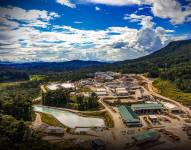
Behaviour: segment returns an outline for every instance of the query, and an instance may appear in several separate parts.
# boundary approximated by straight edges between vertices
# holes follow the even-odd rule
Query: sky
[[[106,61],[111,62],[137,58],[154,52],[167,45],[169,42],[178,40],[191,39],[191,0],[24,0],[0,0],[0,61],[19,62],[33,62],[37,61],[56,62],[75,60],[83,60]]]

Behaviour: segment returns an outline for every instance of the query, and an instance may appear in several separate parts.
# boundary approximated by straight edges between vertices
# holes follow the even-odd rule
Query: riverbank
[[[43,113],[39,113],[41,117],[42,122],[47,124],[51,126],[62,127],[66,127],[64,125],[53,116],[49,114]]]

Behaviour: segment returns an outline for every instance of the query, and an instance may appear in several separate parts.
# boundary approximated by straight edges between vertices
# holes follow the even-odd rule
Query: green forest
[[[32,130],[29,126],[29,122],[33,121],[32,120],[32,99],[36,97],[39,93],[39,89],[38,87],[39,83],[35,82],[26,82],[22,83],[18,83],[14,85],[8,86],[1,86],[1,83],[0,86],[0,139],[0,148],[4,150],[27,150],[29,149],[34,150],[32,149],[39,150],[47,150],[54,149],[54,146],[49,144],[48,142],[42,140],[38,133]]]
[[[42,103],[43,105],[52,106],[68,108],[72,109],[76,109],[82,111],[93,109],[95,109],[99,106],[97,101],[98,99],[96,94],[95,93],[91,93],[89,97],[86,97],[82,95],[76,95],[72,96],[69,94],[73,91],[65,89],[64,89],[60,89],[53,91],[49,91],[45,93],[42,94]]]

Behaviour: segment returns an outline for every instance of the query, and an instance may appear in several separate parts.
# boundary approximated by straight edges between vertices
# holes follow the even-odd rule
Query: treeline
[[[70,94],[71,90],[57,89],[58,90],[50,91],[45,92],[47,93],[42,93],[42,104],[44,105],[51,106],[55,106],[59,107],[57,106],[64,107],[68,102],[69,104],[70,98]]]
[[[0,69],[0,82],[11,81],[25,80],[29,80],[29,78],[28,74],[22,71],[20,71],[12,69]]]
[[[32,99],[36,98],[40,93],[39,84],[41,84],[37,81],[30,81],[28,82],[20,83],[10,86],[5,87],[0,89],[0,109],[2,114],[12,115],[14,117],[19,120],[22,119],[26,121],[27,121],[31,120],[32,108]]]
[[[3,150],[45,150],[51,150],[55,149],[55,147],[47,142],[42,140],[39,135],[28,127],[25,122],[21,120],[17,120],[13,117],[9,115],[4,115],[0,114],[0,148]]]
[[[94,93],[93,93],[89,96],[91,97],[85,97],[81,95],[79,95],[76,97],[76,101],[78,108],[77,106],[78,110],[83,111],[91,109],[95,109],[99,106],[98,103],[98,98],[96,94]]]
[[[160,78],[165,80],[169,80],[175,83],[178,88],[186,92],[191,92],[191,63],[190,65],[186,64],[184,65],[183,65],[175,67],[163,69],[159,70],[159,69],[154,73],[149,73],[149,74],[152,78],[154,74],[154,77],[160,77]]]
[[[24,83],[19,83],[12,86],[2,87],[0,89],[0,149],[5,150],[29,150],[27,149],[34,150],[47,150],[54,149],[54,146],[51,145],[47,142],[42,140],[40,136],[34,131],[30,129],[26,121],[31,121],[32,117],[31,118],[32,112],[32,100],[38,93],[39,95],[39,88],[38,90],[39,83],[37,82],[26,82]]]
[[[94,93],[93,93],[88,97],[86,97],[80,94],[76,95],[72,95],[71,97],[70,93],[72,92],[71,90],[63,89],[56,89],[58,90],[51,91],[45,92],[47,93],[42,93],[42,101],[43,105],[57,107],[62,107],[66,108],[75,109],[82,111],[92,109],[96,109],[98,107],[98,103],[97,101],[98,99],[96,94]]]

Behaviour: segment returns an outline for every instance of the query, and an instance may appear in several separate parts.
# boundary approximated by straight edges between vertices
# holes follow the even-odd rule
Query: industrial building
[[[108,94],[106,89],[104,88],[97,88],[95,92],[98,96],[107,96]]]
[[[180,109],[178,108],[179,107],[171,103],[165,102],[161,102],[166,109],[173,113],[177,113],[180,112]]]
[[[62,134],[60,135],[64,134],[64,128],[52,126],[48,126],[44,131],[45,133],[50,134]]]
[[[139,126],[141,125],[140,120],[138,115],[132,111],[130,107],[127,107],[123,105],[122,105],[118,107],[119,112],[122,118],[123,122],[129,126]]]
[[[128,96],[128,92],[126,88],[120,87],[119,87],[115,89],[116,94],[119,96]]]
[[[158,140],[160,136],[160,135],[157,131],[150,129],[152,130],[145,131],[147,132],[140,133],[132,137],[135,141],[137,145],[143,144],[148,142],[152,142]]]
[[[154,103],[144,103],[142,104],[135,104],[131,105],[131,109],[138,114],[152,114],[161,113],[163,111],[163,107],[162,104]]]

